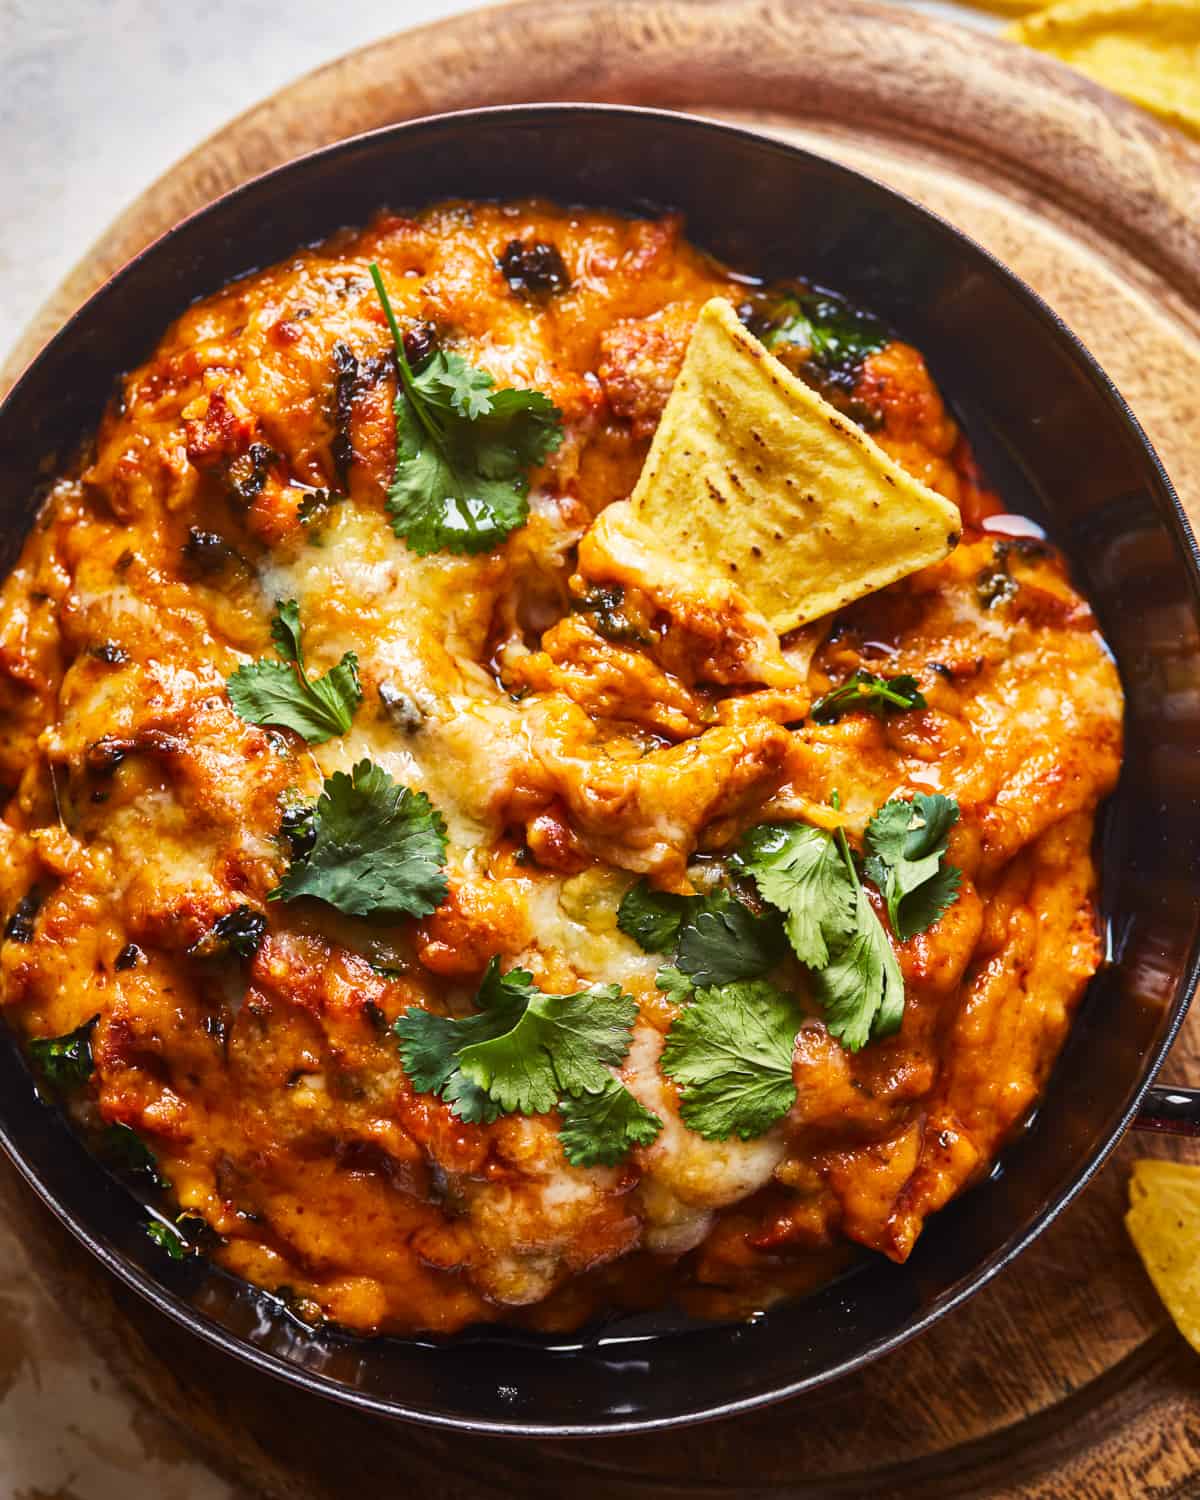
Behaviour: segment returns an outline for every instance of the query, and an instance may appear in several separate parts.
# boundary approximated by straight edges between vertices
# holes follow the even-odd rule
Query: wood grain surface
[[[1034,285],[1092,347],[1146,426],[1195,521],[1200,514],[1200,151],[1066,69],[1009,45],[886,7],[791,0],[524,0],[383,41],[304,78],[246,114],[198,149],[124,214],[37,317],[6,369],[6,378],[104,277],[180,216],[257,172],[341,136],[425,113],[492,103],[571,98],[651,104],[731,117],[820,150],[896,185],[973,234]],[[415,1490],[437,1500],[508,1495],[647,1496],[909,1496],[1083,1497],[1200,1495],[1200,1364],[1169,1326],[1121,1226],[1129,1158],[1196,1148],[1125,1143],[1094,1185],[1007,1274],[907,1348],[815,1396],[749,1417],[670,1436],[568,1444],[476,1440],[378,1424],[264,1382],[168,1325],[98,1271],[4,1171],[0,1202],[37,1246],[42,1273],[130,1382],[189,1429],[219,1463],[268,1496],[327,1497]],[[1166,1076],[1200,1082],[1200,1013],[1178,1043]]]

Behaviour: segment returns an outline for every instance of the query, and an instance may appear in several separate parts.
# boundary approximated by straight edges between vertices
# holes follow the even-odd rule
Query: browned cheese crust
[[[84,1122],[128,1124],[153,1148],[179,1202],[224,1237],[215,1259],[265,1288],[292,1287],[300,1310],[363,1331],[446,1330],[497,1318],[569,1327],[604,1306],[648,1304],[672,1291],[700,1313],[739,1311],[826,1276],[851,1241],[902,1260],[929,1214],[981,1174],[1039,1095],[1099,954],[1091,828],[1121,760],[1121,687],[1092,615],[1051,548],[1002,549],[981,524],[996,509],[916,350],[895,342],[866,360],[856,395],[878,415],[877,438],[902,464],[962,506],[967,531],[951,558],[782,643],[802,686],[772,686],[780,648],[699,595],[584,534],[595,515],[631,491],[701,304],[745,288],[683,241],[679,224],[523,205],[445,205],[414,218],[390,217],[237,283],[191,308],[122,385],[84,462],[57,482],[0,599],[0,913],[36,892],[41,906],[0,948],[0,1005],[22,1035],[56,1037],[96,1016],[93,1077],[76,1107]],[[656,1060],[675,1009],[653,984],[658,962],[615,929],[616,904],[637,874],[684,892],[695,857],[727,850],[757,820],[807,816],[837,788],[853,838],[893,791],[946,791],[962,806],[949,857],[965,872],[961,898],[935,926],[897,949],[909,993],[902,1031],[851,1056],[832,1040],[811,1004],[795,1048],[796,1107],[761,1139],[713,1144],[686,1130]],[[387,1026],[409,1005],[461,1013],[493,954],[555,991],[618,980],[642,1011],[624,1081],[667,1122],[659,1140],[614,1169],[568,1166],[554,1115],[469,1125],[409,1086]],[[366,267],[380,263],[403,327],[432,321],[443,343],[506,384],[544,390],[564,413],[565,442],[533,480],[531,520],[491,556],[419,558],[392,534],[383,505],[395,450],[392,346]],[[267,903],[287,865],[279,798],[367,755],[436,802],[450,827],[449,898],[428,919],[382,925],[343,918],[316,903]],[[270,654],[271,608],[298,599],[312,672],[356,651],[365,695],[350,734],[315,747],[239,719],[224,687],[237,665]],[[854,713],[824,728],[804,719],[810,700],[860,667],[917,675],[929,707],[884,721]],[[512,238],[557,244],[571,284],[551,297],[515,294],[495,262]],[[268,913],[269,933],[250,962],[189,953],[221,916],[244,904]],[[626,639],[610,639],[570,603],[591,584],[623,584]],[[349,490],[312,525],[298,515],[314,488]],[[990,591],[979,582],[1000,568],[1016,587]]]

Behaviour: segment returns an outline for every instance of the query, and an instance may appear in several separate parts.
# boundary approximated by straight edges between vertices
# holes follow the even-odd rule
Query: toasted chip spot
[[[704,305],[631,502],[635,517],[654,533],[658,547],[676,557],[737,575],[740,590],[780,635],[945,557],[962,529],[958,508],[902,470],[881,448],[776,360],[740,322],[730,302],[716,297]]]

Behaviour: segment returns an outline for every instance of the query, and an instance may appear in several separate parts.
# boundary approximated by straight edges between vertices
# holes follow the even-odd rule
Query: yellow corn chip
[[[1130,1208],[1124,1221],[1136,1249],[1162,1301],[1182,1335],[1200,1353],[1200,1166],[1153,1159],[1136,1160],[1130,1182]]]
[[[785,368],[740,322],[730,302],[717,297],[704,305],[630,504],[635,518],[652,531],[656,544],[676,557],[714,569],[733,583],[779,634],[817,618],[944,557],[957,543],[962,521],[955,506],[905,472],[860,429]]]
[[[1042,5],[1042,0],[967,0],[973,9],[996,13],[1001,13],[1011,15],[1019,15],[1038,10]]]
[[[1064,0],[1012,25],[1007,33],[1010,37],[1052,55],[1177,126],[1200,137],[1200,0]]]

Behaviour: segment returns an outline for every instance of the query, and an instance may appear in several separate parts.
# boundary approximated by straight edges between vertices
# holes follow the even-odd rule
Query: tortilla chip
[[[1008,15],[1023,15],[1042,8],[1043,0],[967,0],[973,9]]]
[[[1200,3],[1196,0],[1064,0],[1010,26],[1007,36],[1052,55],[1191,134],[1200,137]]]
[[[630,504],[636,519],[651,529],[657,544],[680,558],[713,569],[733,583],[779,634],[812,620],[943,558],[957,544],[962,522],[955,506],[908,474],[855,425],[789,371],[740,323],[730,302],[716,297],[704,305]]]
[[[1124,1221],[1136,1249],[1166,1309],[1183,1336],[1200,1353],[1200,1166],[1154,1159],[1136,1160],[1130,1182],[1130,1208]]]

